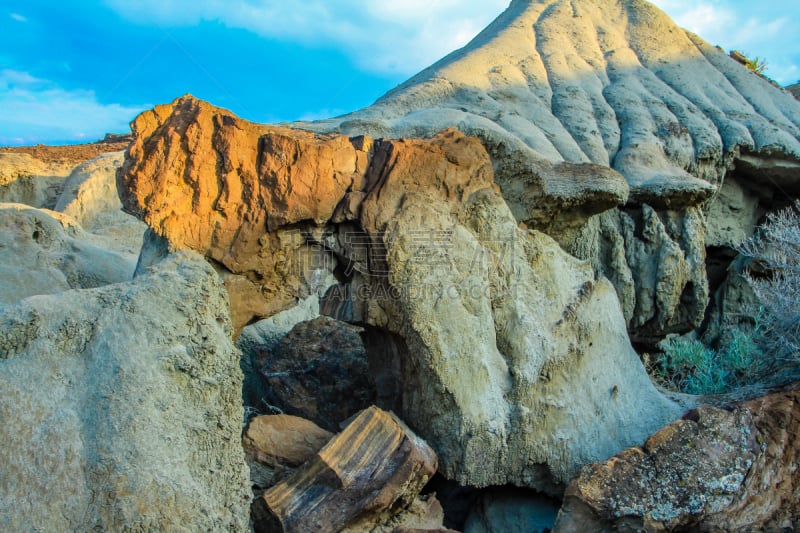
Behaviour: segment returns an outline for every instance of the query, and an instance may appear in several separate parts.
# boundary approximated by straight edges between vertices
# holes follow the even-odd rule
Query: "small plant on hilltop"
[[[766,60],[758,57],[751,59],[743,52],[736,50],[732,50],[729,54],[730,57],[740,63],[753,72],[763,77],[767,66]]]
[[[766,61],[758,57],[754,57],[756,58],[746,60],[745,66],[752,71],[761,76],[763,76],[766,69],[767,65]]]
[[[800,201],[796,201],[794,205],[778,212],[767,215],[765,224],[760,227],[758,232],[740,247],[739,252],[753,261],[746,276],[759,302],[759,308],[753,311],[759,319],[761,332],[759,342],[766,352],[777,361],[796,363],[800,362]]]

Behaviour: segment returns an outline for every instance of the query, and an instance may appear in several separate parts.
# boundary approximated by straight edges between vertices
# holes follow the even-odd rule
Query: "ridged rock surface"
[[[554,532],[595,531],[719,531],[738,532],[761,531],[791,531],[800,527],[800,441],[796,438],[800,427],[800,391],[774,394],[727,409],[701,407],[651,436],[642,446],[629,449],[606,462],[586,467],[568,488]]]
[[[0,440],[0,524],[4,531],[245,531],[247,527],[249,491],[241,440],[241,375],[238,352],[232,344],[225,292],[214,272],[198,255],[183,251],[134,281],[92,289],[28,298],[15,305],[0,306],[0,418],[4,425]]]
[[[137,138],[118,177],[124,205],[176,247],[191,247],[221,262],[235,274],[246,273],[258,294],[300,294],[317,265],[302,264],[307,270],[288,277],[275,270],[277,258],[287,264],[298,261],[281,243],[286,231],[277,221],[291,225],[297,255],[313,249],[343,278],[338,307],[348,320],[371,326],[398,341],[385,360],[387,368],[398,368],[398,414],[436,449],[444,475],[465,484],[484,486],[510,483],[545,488],[568,481],[581,465],[602,459],[642,440],[658,428],[680,416],[681,409],[655,391],[627,338],[624,319],[611,283],[596,278],[591,266],[564,253],[557,243],[542,233],[520,229],[493,181],[493,166],[481,142],[451,130],[428,140],[371,141],[365,138],[322,137],[279,131],[282,140],[296,135],[290,159],[267,127],[249,124],[205,103],[186,97],[138,117],[134,125]],[[296,181],[327,191],[338,191],[323,210],[290,209],[269,199],[288,194],[265,187],[268,182],[292,192]],[[306,165],[302,146],[318,154],[320,144],[340,147],[350,155],[344,170],[309,174],[292,165]],[[355,180],[344,190],[336,185],[361,157],[359,147],[365,148],[364,180]],[[250,168],[283,158],[284,164],[256,174],[209,162],[241,161],[234,168]],[[236,145],[220,141],[228,133],[238,136]],[[200,156],[209,161],[208,165],[190,167]]]
[[[371,531],[370,525],[379,524],[409,505],[436,471],[438,459],[432,449],[394,416],[375,407],[370,407],[362,412],[339,434],[320,450],[315,458],[289,478],[269,489],[254,505],[254,524],[256,533],[319,531],[325,533],[334,533],[348,527],[353,531]]]
[[[651,344],[669,333],[687,331],[699,326],[708,301],[709,285],[702,270],[695,267],[705,259],[696,252],[705,248],[703,225],[696,208],[712,197],[732,167],[753,190],[747,193],[758,199],[764,188],[796,196],[800,191],[800,105],[791,94],[770,84],[697,36],[679,28],[659,9],[643,0],[513,0],[508,9],[470,43],[394,89],[369,107],[338,118],[296,125],[313,131],[382,137],[426,137],[450,127],[481,139],[492,157],[496,178],[516,219],[553,236],[566,248],[611,276],[626,313],[630,330],[635,339]],[[626,227],[612,228],[608,219],[592,220],[599,213],[626,203],[630,212],[649,208],[665,221],[688,217],[692,227],[669,229],[657,237],[668,250],[672,267],[660,271],[649,248],[630,241]],[[609,254],[598,241],[616,247]],[[639,212],[633,219],[652,216]]]

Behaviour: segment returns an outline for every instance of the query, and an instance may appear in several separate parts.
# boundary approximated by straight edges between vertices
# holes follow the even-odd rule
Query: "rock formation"
[[[134,123],[135,140],[117,180],[125,209],[142,217],[171,247],[192,247],[246,279],[256,295],[273,295],[282,308],[308,292],[315,270],[335,272],[343,281],[337,298],[349,319],[398,338],[385,366],[399,368],[398,414],[435,447],[445,476],[476,486],[511,483],[546,488],[568,481],[581,465],[608,456],[635,443],[680,414],[681,409],[655,391],[631,347],[612,285],[596,277],[590,266],[567,255],[545,234],[520,229],[494,183],[491,160],[479,141],[450,130],[429,140],[372,141],[368,138],[320,136],[250,124],[219,108],[185,97],[140,116]],[[333,194],[308,205],[301,195],[290,201],[276,200],[307,187]],[[329,153],[322,163],[311,167],[305,151]],[[312,255],[323,262],[305,263]],[[232,301],[243,293],[232,291]]]
[[[132,125],[136,137],[119,175],[118,186],[126,211],[146,222],[158,236],[167,237],[172,247],[197,249],[236,275],[225,280],[233,300],[250,303],[233,317],[238,330],[254,317],[266,317],[281,311],[329,284],[324,280],[328,261],[322,246],[310,246],[303,234],[291,226],[305,220],[327,222],[346,193],[358,191],[364,187],[367,155],[345,137],[335,136],[320,138],[308,133],[247,123],[190,98],[183,98],[175,109],[171,106],[160,106],[139,116]],[[163,154],[164,160],[153,159],[153,154]]]
[[[701,407],[651,436],[642,446],[629,449],[606,462],[586,467],[568,488],[554,532],[601,531],[781,531],[797,529],[800,525],[800,471],[796,468],[800,455],[800,444],[796,437],[800,424],[800,391],[774,394],[727,409]]]
[[[708,301],[709,289],[704,270],[706,238],[714,243],[716,226],[705,231],[701,208],[708,215],[709,205],[727,201],[715,191],[732,179],[763,207],[772,207],[771,195],[800,193],[800,105],[789,93],[776,88],[697,36],[677,27],[664,13],[643,0],[612,2],[601,0],[513,0],[509,8],[469,44],[408,80],[367,108],[341,117],[296,126],[321,132],[387,137],[430,136],[449,126],[480,138],[492,157],[497,182],[517,220],[554,236],[569,252],[591,262],[598,274],[607,275],[617,289],[633,339],[651,345],[668,333],[689,331],[700,325]]]
[[[104,247],[132,255],[138,255],[142,244],[142,236],[146,228],[145,224],[131,216],[123,213],[116,186],[116,171],[121,165],[124,158],[122,152],[109,152],[76,166],[63,183],[63,189],[53,209],[74,218],[84,230],[96,236]]]
[[[409,505],[436,471],[437,459],[433,450],[395,417],[379,409],[373,407],[364,411],[318,453],[316,458],[289,478],[268,490],[254,505],[254,524],[256,532],[294,532],[317,531],[334,533],[346,529],[353,531],[369,531],[367,524],[379,524]]]
[[[131,280],[135,265],[135,256],[107,249],[81,228],[75,220],[68,216],[52,211],[36,209],[20,204],[0,204],[0,298],[0,305],[14,303],[31,295],[56,293],[70,289],[91,288]]]
[[[134,281],[85,290],[31,297],[13,305],[0,306],[0,414],[4,427],[0,441],[0,522],[7,531],[41,530],[46,531],[246,530],[249,492],[240,436],[242,415],[238,354],[230,339],[231,329],[225,292],[212,269],[195,254],[181,251]]]
[[[71,170],[72,166],[61,164],[47,164],[25,153],[8,153],[0,152],[0,202],[15,203],[21,203],[32,207],[53,208],[63,188],[63,183]]]
[[[246,460],[250,468],[250,477],[256,498],[261,496],[264,491],[291,474],[295,468],[312,459],[319,450],[326,445],[334,435],[310,421],[290,415],[265,415],[253,418],[245,429],[242,441]]]
[[[359,335],[362,329],[327,317],[319,317],[313,320],[299,323],[274,347],[254,348],[260,374],[265,379],[267,391],[266,398],[270,405],[278,408],[286,413],[306,418],[330,431],[338,431],[339,424],[358,412],[376,403],[377,394],[370,378],[371,374],[364,345]]]

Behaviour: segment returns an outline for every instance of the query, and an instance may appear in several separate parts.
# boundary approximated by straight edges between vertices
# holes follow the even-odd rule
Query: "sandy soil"
[[[127,137],[122,140],[104,141],[86,144],[54,146],[40,145],[20,147],[0,147],[0,153],[27,153],[45,163],[68,164],[75,166],[104,153],[125,150],[131,142]]]

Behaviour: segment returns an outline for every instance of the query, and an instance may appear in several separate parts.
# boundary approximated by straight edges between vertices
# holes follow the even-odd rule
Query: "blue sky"
[[[452,50],[465,44],[507,6],[508,0],[107,0],[4,0],[0,6],[0,145],[51,144],[94,141],[108,132],[124,132],[130,120],[142,110],[189,92],[251,120],[267,122],[322,118],[348,112],[370,104],[388,90]],[[784,85],[800,80],[800,1],[758,3],[742,0],[658,0],[654,1],[680,24],[715,44],[767,59],[768,75]]]

